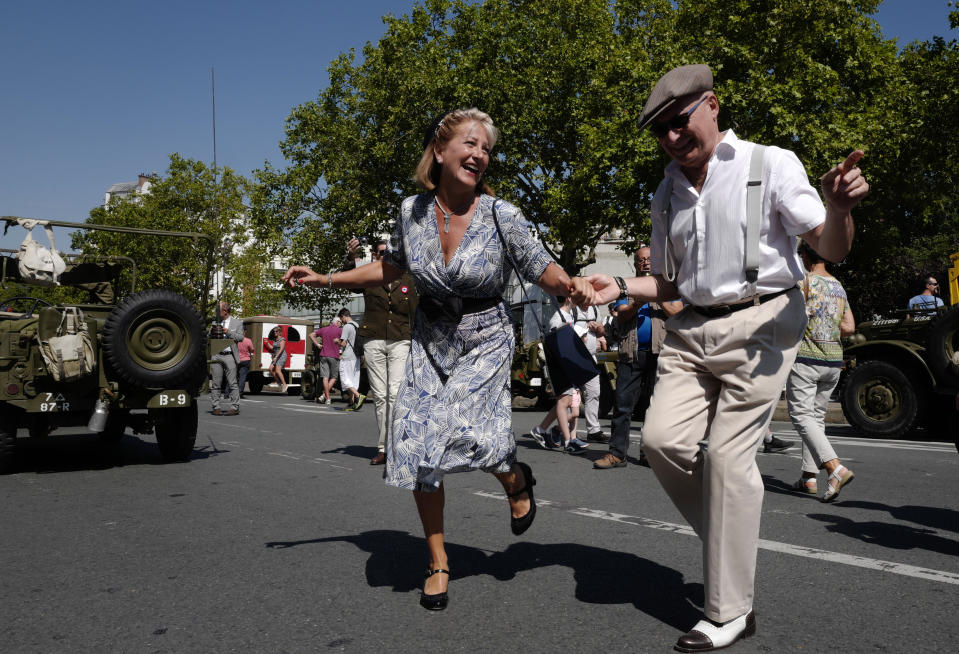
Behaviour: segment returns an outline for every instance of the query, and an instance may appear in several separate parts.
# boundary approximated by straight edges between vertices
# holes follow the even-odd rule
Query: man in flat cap
[[[675,648],[684,652],[713,651],[754,633],[753,593],[763,485],[754,457],[795,356],[806,325],[805,302],[797,283],[803,279],[803,266],[796,253],[797,235],[828,260],[841,261],[851,248],[854,226],[850,212],[868,192],[868,185],[856,166],[863,153],[857,149],[821,178],[825,207],[794,153],[775,147],[762,148],[718,127],[719,105],[709,67],[691,64],[671,70],[656,83],[639,119],[639,128],[648,127],[671,160],[652,202],[651,276],[623,279],[598,274],[587,279],[591,286],[571,295],[579,302],[606,303],[629,295],[643,302],[682,299],[687,308],[666,322],[667,337],[658,362],[658,380],[644,426],[644,450],[659,481],[704,543],[705,618],[679,640]]]

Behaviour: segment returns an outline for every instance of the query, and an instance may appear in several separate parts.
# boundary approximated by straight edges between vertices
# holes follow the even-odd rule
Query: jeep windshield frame
[[[33,219],[24,217],[12,216],[0,216],[0,221],[6,223],[4,227],[4,234],[11,225],[18,225],[21,220],[36,220],[39,226],[63,227],[73,229],[80,229],[118,233],[191,239],[195,241],[205,241],[207,247],[205,273],[203,281],[201,315],[208,315],[211,299],[209,295],[214,262],[215,240],[211,235],[197,232],[183,232],[142,228],[72,222],[68,221]],[[131,292],[135,286],[136,270],[135,262],[128,257],[98,257],[97,259],[105,260],[110,259],[127,260],[133,263],[133,281],[131,285]],[[69,256],[78,256],[82,259],[84,255],[73,255],[65,253]]]

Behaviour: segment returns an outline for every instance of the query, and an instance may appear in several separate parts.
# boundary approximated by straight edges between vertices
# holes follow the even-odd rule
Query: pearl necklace
[[[434,200],[436,205],[444,215],[444,233],[449,233],[450,219],[451,215],[459,215],[464,210],[452,211],[454,210],[447,211],[439,201],[438,196],[434,196]],[[473,204],[473,199],[470,199],[468,204],[466,205],[465,210],[468,210],[469,206]]]

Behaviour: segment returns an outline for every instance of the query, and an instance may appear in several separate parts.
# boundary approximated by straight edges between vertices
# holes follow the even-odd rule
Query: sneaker
[[[323,403],[326,405],[331,405],[331,399],[330,397],[326,397]]]
[[[532,428],[530,434],[535,441],[542,447],[546,449],[551,449],[546,446],[546,439],[549,434],[546,430],[537,425]]]
[[[578,438],[574,438],[564,445],[564,449],[567,454],[578,455],[585,454],[589,447],[588,443],[583,441]]]
[[[792,447],[794,443],[780,439],[773,435],[770,441],[763,443],[763,453],[778,453],[786,450]]]
[[[364,400],[366,399],[366,395],[360,394],[352,406],[354,411],[360,409],[363,404]]]
[[[610,436],[601,431],[595,431],[587,434],[586,440],[589,442],[594,442],[604,444],[608,444],[610,441]]]
[[[545,448],[556,451],[564,451],[563,438],[562,433],[557,426],[553,426],[545,437]]]

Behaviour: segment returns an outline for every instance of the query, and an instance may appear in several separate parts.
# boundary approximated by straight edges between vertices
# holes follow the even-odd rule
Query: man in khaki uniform
[[[417,305],[417,294],[409,273],[404,273],[398,280],[382,287],[361,289],[364,295],[364,314],[357,335],[363,341],[363,352],[378,425],[378,452],[370,461],[370,465],[385,465],[385,450],[387,431],[391,422],[391,410],[403,375],[410,350],[411,336],[411,318]],[[360,244],[357,239],[352,239],[348,244],[347,262],[343,270],[355,268],[355,253]],[[386,242],[377,240],[373,245],[372,258],[374,262],[380,260],[386,250]]]
[[[666,341],[659,358],[657,386],[644,424],[644,450],[660,483],[703,542],[705,617],[675,644],[680,652],[697,652],[718,650],[756,632],[753,592],[763,484],[754,456],[798,349],[806,322],[804,299],[797,285],[804,275],[795,249],[798,235],[826,259],[840,261],[850,250],[854,228],[850,211],[868,192],[868,185],[856,165],[863,153],[857,150],[821,178],[825,207],[795,154],[773,146],[761,151],[758,186],[761,210],[747,211],[754,144],[741,140],[730,130],[719,131],[719,101],[713,90],[712,72],[703,64],[671,69],[654,87],[639,119],[640,130],[648,126],[672,160],[652,202],[652,275],[625,280],[597,274],[576,285],[574,300],[604,303],[629,295],[645,302],[682,299],[688,307],[668,321]],[[760,242],[747,244],[749,232]]]

